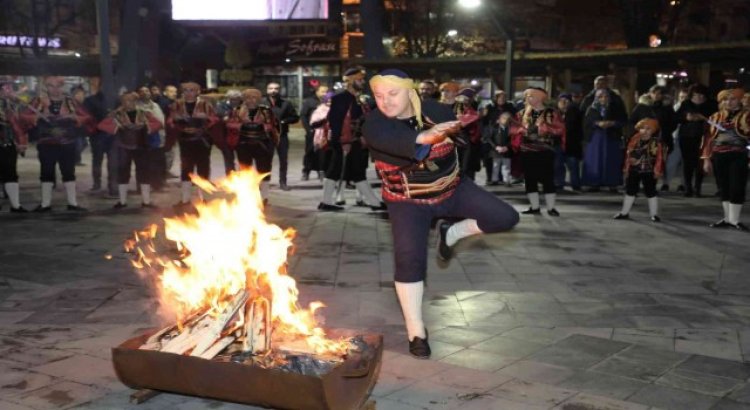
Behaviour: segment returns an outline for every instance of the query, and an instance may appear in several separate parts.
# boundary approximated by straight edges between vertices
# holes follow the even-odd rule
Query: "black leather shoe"
[[[16,208],[11,207],[10,210],[11,213],[28,213],[29,211],[21,206],[20,206]]]
[[[629,215],[627,214],[617,213],[612,219],[619,220],[629,219]]]
[[[660,189],[663,192],[668,192],[669,190],[669,185],[665,184],[663,184]]]
[[[358,200],[355,202],[355,206],[358,207],[369,207],[366,203],[366,202],[362,200]]]
[[[340,206],[346,205],[346,200],[339,200],[341,201],[337,201],[336,200],[335,205]]]
[[[127,207],[127,204],[124,204],[120,202],[117,202],[113,207],[113,209],[121,209]]]
[[[280,182],[280,189],[284,191],[290,191],[291,189],[287,184],[286,182],[282,182],[281,184]]]
[[[424,339],[418,337],[414,337],[414,339],[409,341],[409,351],[415,358],[420,359],[428,359],[431,354],[431,350],[428,341],[428,336],[427,333]]]
[[[85,212],[89,211],[85,208],[77,205],[67,205],[67,209],[68,211],[77,212]]]
[[[303,181],[308,181],[309,179],[309,172],[303,172],[301,179]]]
[[[529,215],[536,214],[541,214],[541,210],[540,208],[534,209],[530,207],[526,210],[521,212],[521,214]]]
[[[375,212],[380,211],[386,211],[387,209],[386,204],[383,202],[376,206],[369,206],[370,209]]]
[[[453,224],[450,222],[442,220],[437,223],[438,240],[437,255],[439,259],[443,261],[447,261],[451,259],[453,255],[452,247],[447,245],[447,234],[448,230]]]
[[[322,202],[318,204],[318,210],[326,212],[331,211],[340,211],[344,210],[344,208],[340,206],[327,204]]]
[[[730,224],[733,228],[739,231],[746,232],[748,231],[748,227],[743,224],[743,223],[740,222],[736,224]]]
[[[661,218],[659,216],[655,215],[650,218],[652,222],[659,223],[657,222],[661,222]]]
[[[33,212],[38,213],[42,213],[51,212],[52,210],[51,206],[47,206],[45,207],[41,205],[38,205],[33,211]]]
[[[731,224],[730,224],[723,219],[709,225],[712,228],[725,228],[731,226]]]
[[[560,214],[556,209],[552,208],[547,211],[548,215],[555,217],[559,217],[560,215]]]

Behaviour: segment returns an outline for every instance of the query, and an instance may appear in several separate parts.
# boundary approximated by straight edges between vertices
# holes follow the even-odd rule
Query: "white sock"
[[[76,182],[74,181],[67,181],[69,182],[64,182],[64,185],[68,204],[74,206],[78,206],[76,195]]]
[[[547,209],[548,210],[555,209],[556,197],[556,193],[549,193],[545,194],[545,201]]]
[[[181,202],[184,203],[189,203],[191,202],[192,190],[192,182],[188,181],[182,181],[181,186]]]
[[[142,203],[147,205],[151,204],[151,185],[149,184],[141,184],[140,187],[141,189]]]
[[[52,198],[52,193],[54,182],[41,182],[41,207],[50,207]]]
[[[260,190],[261,198],[264,199],[268,199],[268,194],[270,189],[270,185],[269,181],[263,180],[260,185]]]
[[[129,185],[127,184],[119,184],[118,187],[119,203],[122,204],[126,204],[127,202],[128,190]]]
[[[740,221],[740,217],[742,206],[742,204],[738,204],[728,203],[728,222],[733,225],[737,225]]]
[[[375,194],[370,184],[365,180],[354,183],[357,189],[357,190],[362,197],[366,204],[370,206],[379,206],[381,201]]]
[[[726,221],[728,221],[729,215],[729,207],[730,203],[727,201],[722,201],[722,206],[724,215],[723,218]]]
[[[424,281],[410,283],[402,282],[395,282],[395,287],[396,291],[405,321],[408,337],[410,341],[415,337],[425,338],[426,334],[424,324],[422,317],[422,302],[424,290]]]
[[[465,219],[452,225],[448,230],[446,234],[446,244],[449,246],[453,246],[457,242],[462,239],[466,237],[482,233],[481,229],[479,228],[476,219]]]
[[[322,203],[329,205],[333,205],[335,203],[334,198],[334,192],[336,189],[336,181],[328,178],[323,179],[323,196]]]
[[[20,208],[19,188],[19,184],[16,182],[9,182],[4,185],[6,193],[7,193],[10,204],[12,208]]]
[[[337,184],[335,194],[335,200],[338,204],[338,202],[343,202],[344,200],[344,196],[345,184],[343,181],[341,184]]]
[[[623,203],[623,205],[621,213],[623,215],[628,215],[633,205],[636,198],[637,197],[633,196],[625,195]]]
[[[539,193],[537,192],[533,192],[531,193],[527,193],[527,197],[528,197],[530,203],[530,207],[535,210],[540,208],[540,202]]]
[[[364,198],[361,193],[359,189],[356,189],[355,191],[355,195],[356,201],[364,201]]]
[[[651,197],[653,198],[648,198],[648,203],[649,213],[651,217],[659,215],[658,214],[658,197]]]

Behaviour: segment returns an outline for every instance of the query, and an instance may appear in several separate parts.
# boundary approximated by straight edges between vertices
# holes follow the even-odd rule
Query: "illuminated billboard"
[[[192,0],[172,0],[172,20],[211,21],[220,21],[224,20],[237,21],[277,21],[300,20],[325,20],[329,18],[328,0]]]

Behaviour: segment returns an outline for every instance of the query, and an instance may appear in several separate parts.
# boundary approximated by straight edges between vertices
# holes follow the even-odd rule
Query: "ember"
[[[238,361],[266,368],[278,367],[283,370],[318,374],[342,362],[351,349],[358,350],[347,339],[329,340],[315,318],[316,310],[325,306],[320,302],[314,302],[306,309],[299,307],[296,283],[286,272],[287,258],[295,232],[267,222],[263,212],[263,205],[258,186],[264,176],[251,169],[235,173],[215,184],[197,177],[192,180],[216,199],[196,205],[197,214],[164,219],[164,235],[158,235],[160,229],[155,225],[135,234],[133,240],[126,242],[126,249],[135,255],[133,263],[141,275],[155,282],[162,313],[174,323],[149,337],[140,348],[210,359],[220,355],[225,360]]]

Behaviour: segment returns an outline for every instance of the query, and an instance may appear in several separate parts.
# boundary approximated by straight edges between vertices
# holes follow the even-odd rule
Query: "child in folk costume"
[[[657,181],[664,173],[664,148],[658,136],[659,128],[659,122],[655,119],[647,118],[639,121],[635,127],[637,131],[628,143],[626,151],[626,158],[623,170],[626,180],[626,193],[624,199],[622,211],[615,215],[614,219],[628,219],[630,211],[633,205],[641,183],[647,198],[650,217],[653,222],[661,222],[658,213],[658,203],[656,185]]]

